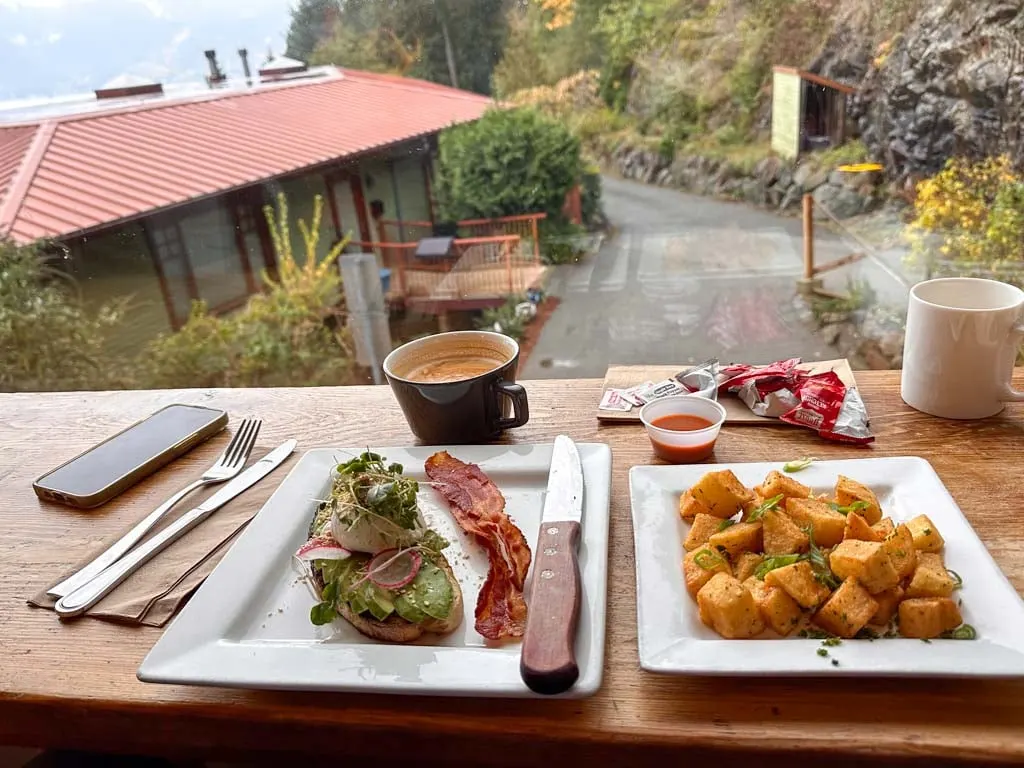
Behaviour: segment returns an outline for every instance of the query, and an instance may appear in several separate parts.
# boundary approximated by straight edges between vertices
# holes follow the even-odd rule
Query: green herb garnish
[[[787,473],[793,473],[801,471],[809,467],[817,459],[814,457],[803,457],[797,460],[788,462],[783,466],[783,471]]]
[[[707,549],[703,549],[696,553],[693,558],[693,562],[705,570],[713,570],[721,565],[725,564],[724,558],[719,554]]]
[[[965,623],[953,630],[943,633],[940,637],[945,639],[962,640],[976,640],[978,635],[976,629],[971,625]]]
[[[818,648],[816,652],[818,656],[824,657],[828,657],[829,653],[827,649],[823,648]]]
[[[420,527],[416,496],[420,487],[416,481],[402,475],[403,468],[401,464],[395,463],[385,466],[383,456],[369,452],[365,452],[359,456],[339,465],[332,495],[337,496],[341,495],[350,500],[355,519],[347,520],[348,525],[354,525],[361,517],[373,515],[376,523],[389,524],[405,531],[413,531]]]
[[[954,580],[954,589],[959,589],[963,587],[963,580],[961,576],[955,571],[951,569],[947,569],[947,571]]]
[[[923,535],[928,536],[932,535],[932,529],[928,528],[927,528],[923,530]]]
[[[746,522],[753,522],[761,518],[766,512],[776,508],[784,498],[784,494],[780,494],[767,500],[753,510],[747,518]]]
[[[435,553],[440,553],[450,545],[449,541],[439,534],[429,528],[423,535],[419,543],[419,548]]]
[[[768,557],[757,566],[754,573],[755,577],[763,581],[766,574],[770,571],[790,565],[798,562],[806,557],[800,554],[789,554]]]
[[[814,538],[813,526],[808,526],[802,529],[808,535],[809,541],[809,550],[807,554],[807,559],[810,564],[816,580],[820,583],[833,590],[838,588],[841,584],[839,580],[830,569],[827,559],[822,551],[816,544]]]
[[[838,637],[830,637],[822,641],[822,646],[834,647],[842,644],[842,639]]]
[[[719,525],[717,530],[720,532],[725,530],[730,527],[736,523],[736,521],[731,519],[724,519]]]
[[[856,501],[846,506],[841,506],[834,502],[830,503],[829,505],[832,510],[840,513],[846,515],[850,513],[857,512],[870,508],[870,503],[863,501]]]
[[[321,626],[331,623],[337,617],[334,602],[319,602],[311,608],[310,615],[311,623],[317,626]]]

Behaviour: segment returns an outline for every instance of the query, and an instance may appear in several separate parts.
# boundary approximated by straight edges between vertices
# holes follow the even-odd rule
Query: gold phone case
[[[59,466],[50,470],[33,483],[33,489],[39,498],[85,509],[95,508],[111,500],[161,468],[223,430],[228,424],[228,414],[217,409],[183,404],[171,404],[129,426],[107,439],[83,452]],[[163,411],[175,407],[185,407],[204,410],[219,414],[217,418],[177,443],[94,494],[83,496],[69,493],[41,484],[51,475],[60,469],[73,463],[100,446],[111,441]]]

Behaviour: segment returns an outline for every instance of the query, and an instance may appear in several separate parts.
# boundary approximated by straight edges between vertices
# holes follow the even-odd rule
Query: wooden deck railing
[[[433,259],[421,259],[414,256],[418,243],[355,241],[351,244],[377,254],[383,266],[391,270],[392,278],[389,297],[393,299],[438,298],[448,294],[462,294],[454,298],[498,298],[524,292],[534,281],[541,267],[539,254],[531,249],[527,251],[518,235],[457,238],[448,257]]]
[[[531,214],[498,218],[465,220],[457,222],[458,234],[461,239],[470,239],[486,237],[517,236],[530,247],[538,264],[540,259],[539,222],[547,217],[545,213]],[[414,242],[433,235],[434,225],[428,221],[411,221],[391,219],[379,219],[378,223],[382,241],[407,243]]]

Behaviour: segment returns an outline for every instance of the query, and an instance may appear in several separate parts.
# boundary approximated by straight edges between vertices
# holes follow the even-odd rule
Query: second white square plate
[[[758,485],[771,470],[782,470],[782,463],[762,463],[674,466],[638,466],[630,471],[630,490],[636,554],[640,666],[654,672],[700,675],[791,675],[1024,676],[1024,603],[988,552],[928,462],[920,458],[881,458],[817,462],[794,477],[818,493],[831,492],[840,473],[870,486],[878,495],[884,514],[902,523],[920,514],[927,514],[945,539],[945,563],[963,577],[964,585],[959,593],[964,621],[976,627],[978,640],[933,640],[926,643],[913,639],[848,640],[830,649],[827,659],[816,654],[821,641],[800,638],[725,640],[701,623],[695,602],[687,593],[682,572],[683,540],[688,526],[678,515],[678,497],[708,472],[730,468],[745,486]]]
[[[433,635],[411,644],[385,644],[363,636],[341,618],[324,627],[312,626],[308,615],[315,599],[291,565],[292,555],[304,541],[318,500],[329,490],[333,466],[368,449],[317,449],[306,453],[148,655],[137,673],[141,681],[257,688],[485,696],[534,696],[519,677],[520,642],[491,645],[474,630],[474,607],[489,564],[484,548],[460,530],[440,496],[425,484],[424,460],[441,448],[369,448],[404,466],[406,474],[422,483],[419,500],[426,522],[452,543],[446,554],[464,593],[465,615],[462,625],[448,636]],[[578,444],[584,475],[584,507],[579,559],[583,590],[576,647],[581,676],[565,697],[592,696],[601,684],[604,652],[611,456],[607,444]],[[520,527],[533,550],[536,544],[552,452],[552,445],[517,445],[509,446],[454,446],[446,449],[461,460],[478,464],[504,494],[508,516]]]

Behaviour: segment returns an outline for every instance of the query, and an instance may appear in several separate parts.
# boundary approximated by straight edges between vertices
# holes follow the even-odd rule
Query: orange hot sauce
[[[702,444],[683,446],[670,445],[659,441],[652,436],[652,443],[656,454],[664,460],[674,463],[692,463],[700,461],[710,456],[714,448],[715,443],[714,439]],[[670,414],[655,419],[650,423],[655,427],[668,431],[688,432],[701,430],[713,426],[713,422],[698,416],[687,414]]]

